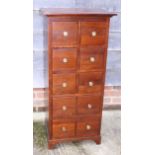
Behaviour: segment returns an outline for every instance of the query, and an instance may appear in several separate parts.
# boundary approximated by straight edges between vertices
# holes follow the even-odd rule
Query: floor
[[[103,111],[102,127],[101,130],[102,141],[100,145],[96,145],[95,142],[91,141],[71,142],[61,144],[57,145],[55,149],[51,150],[46,150],[48,149],[41,150],[35,147],[34,147],[33,151],[33,155],[120,155],[121,147],[121,138],[120,133],[121,135],[121,128],[120,130],[121,124],[121,111],[119,110],[115,110],[113,111]]]

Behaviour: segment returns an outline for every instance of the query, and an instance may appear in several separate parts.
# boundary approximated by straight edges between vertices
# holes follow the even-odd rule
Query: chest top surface
[[[47,16],[65,16],[63,15],[67,16],[65,15],[69,16],[84,15],[89,15],[104,16],[115,16],[116,14],[112,12],[108,12],[102,9],[96,9],[80,8],[47,8],[45,9],[41,9],[43,14]]]

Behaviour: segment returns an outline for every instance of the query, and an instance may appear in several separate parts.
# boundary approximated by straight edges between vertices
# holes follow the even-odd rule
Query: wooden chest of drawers
[[[66,141],[87,140],[93,140],[99,145],[101,140],[100,134],[102,110],[103,106],[103,99],[106,64],[108,40],[109,27],[110,17],[116,14],[110,13],[106,13],[101,10],[63,9],[46,9],[42,11],[47,17],[47,31],[48,45],[48,53],[49,93],[48,116],[48,147],[51,148],[58,143]]]

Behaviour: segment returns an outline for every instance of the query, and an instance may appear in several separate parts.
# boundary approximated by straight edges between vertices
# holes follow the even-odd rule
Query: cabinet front
[[[49,74],[48,78],[49,82],[49,120],[48,124],[49,130],[49,147],[56,144],[64,141],[77,140],[92,139],[99,143],[100,143],[100,136],[101,118],[102,112],[104,84],[106,65],[107,48],[107,44],[109,24],[109,16],[96,16],[96,14],[92,17],[86,14],[85,15],[79,14],[80,15],[66,14],[62,15],[58,14],[58,16],[54,15],[48,17],[49,21],[48,26],[48,70]]]
[[[75,48],[53,48],[52,53],[53,51],[52,55],[54,56],[50,59],[53,59],[51,60],[53,63],[53,71],[60,71],[71,70],[75,70],[77,66],[77,49]]]
[[[52,27],[52,35],[51,33],[52,41],[52,46],[64,47],[69,46],[76,46],[78,42],[78,22],[62,22],[58,21],[60,22],[53,22],[51,23]]]

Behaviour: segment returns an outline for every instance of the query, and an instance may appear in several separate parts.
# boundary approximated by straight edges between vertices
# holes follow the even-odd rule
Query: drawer
[[[53,112],[53,116],[54,118],[58,118],[60,117],[62,118],[68,116],[74,116],[75,114],[76,97],[60,97],[58,98],[54,97],[53,100],[53,108],[51,109]]]
[[[80,68],[81,70],[94,69],[102,69],[103,67],[104,53],[104,49],[101,47],[89,47],[87,48],[81,48],[80,51]]]
[[[106,23],[104,22],[81,22],[80,25],[81,37],[80,41],[81,39],[81,45],[101,45],[105,44],[106,36]]]
[[[78,88],[79,93],[100,93],[102,92],[103,84],[103,77],[102,72],[86,72],[84,73],[80,73],[79,78],[79,90]]]
[[[78,35],[78,23],[76,22],[52,22],[52,45],[55,46],[73,46],[77,45]]]
[[[102,96],[80,96],[78,97],[77,106],[77,113],[80,114],[95,114],[100,113],[100,112],[102,108]]]
[[[75,123],[71,122],[66,122],[68,123],[64,122],[66,123],[53,123],[53,132],[52,137],[55,138],[65,138],[74,137],[75,135]]]
[[[74,74],[54,74],[53,77],[53,92],[54,96],[56,94],[72,94],[76,92],[76,75]]]
[[[88,136],[99,135],[100,133],[100,119],[97,117],[96,116],[92,117],[88,118],[90,117],[81,118],[77,123],[77,127],[76,134],[78,136],[86,136],[84,137]]]
[[[69,70],[76,69],[77,55],[77,49],[75,48],[56,48],[58,49],[53,49],[53,57],[52,62],[53,60],[53,69],[54,71],[59,70]]]

